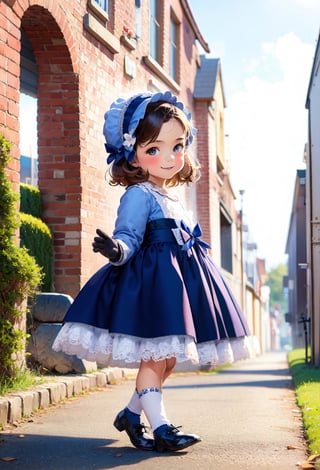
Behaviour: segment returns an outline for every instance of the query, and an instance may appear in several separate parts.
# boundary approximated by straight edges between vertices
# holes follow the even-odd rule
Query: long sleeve
[[[114,230],[113,237],[115,239],[120,243],[123,254],[119,262],[113,264],[120,265],[126,263],[139,249],[142,243],[147,224],[152,208],[153,198],[151,194],[143,190],[137,186],[130,186],[125,192],[121,198]]]

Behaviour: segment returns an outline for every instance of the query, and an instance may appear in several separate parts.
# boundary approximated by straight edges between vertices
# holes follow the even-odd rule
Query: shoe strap
[[[147,428],[144,423],[141,423],[137,425],[137,428],[139,428],[139,431],[147,432]]]
[[[175,426],[171,424],[170,427],[171,428],[167,431],[170,433],[174,433],[179,432],[180,428],[182,428],[182,426],[181,425],[177,426]]]

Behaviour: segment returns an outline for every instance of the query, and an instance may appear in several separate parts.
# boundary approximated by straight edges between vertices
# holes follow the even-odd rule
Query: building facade
[[[92,252],[91,243],[97,227],[112,233],[119,200],[123,189],[108,186],[108,176],[102,131],[105,113],[112,101],[121,95],[130,95],[143,90],[160,91],[170,90],[184,102],[192,114],[198,134],[189,152],[200,162],[202,175],[199,184],[179,188],[181,198],[203,228],[203,239],[211,243],[213,259],[223,272],[240,303],[243,290],[243,272],[240,219],[235,207],[235,197],[230,181],[225,149],[224,111],[226,106],[220,60],[205,57],[210,50],[199,29],[187,0],[60,0],[5,0],[0,3],[0,132],[13,144],[12,157],[7,173],[17,192],[20,180],[20,104],[22,94],[33,96],[37,101],[37,181],[43,200],[43,218],[52,231],[54,240],[54,291],[75,296],[86,281],[105,261]],[[248,323],[254,328],[253,314]]]
[[[320,298],[319,294],[320,290],[320,186],[319,182],[320,168],[320,135],[319,131],[320,121],[320,79],[319,75],[320,53],[320,33],[316,47],[307,95],[306,107],[308,110],[308,125],[309,129],[308,136],[308,142],[306,148],[306,200],[307,218],[306,222],[307,242],[307,262],[308,284],[307,288],[308,306],[308,314],[311,320],[311,358],[312,362],[316,367],[320,367]]]
[[[287,320],[291,327],[292,344],[294,348],[304,347],[304,336],[303,325],[301,322],[303,315],[307,316],[307,257],[306,226],[306,170],[297,170],[292,207],[286,246],[286,252],[288,255],[288,279],[287,283],[288,301],[288,309]]]

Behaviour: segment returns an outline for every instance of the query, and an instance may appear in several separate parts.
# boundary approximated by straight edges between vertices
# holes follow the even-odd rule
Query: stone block
[[[105,386],[107,381],[106,376],[107,375],[102,372],[99,372],[94,374],[96,379],[96,385],[97,387],[101,387]]]
[[[49,390],[43,386],[39,386],[39,387],[37,390],[37,391],[39,395],[39,407],[40,409],[44,409],[48,407],[50,404],[50,399]]]
[[[88,377],[87,376],[83,376],[81,377],[82,383],[82,390],[84,391],[88,391],[90,388],[90,382]]]
[[[34,392],[32,391],[21,391],[16,393],[12,396],[16,396],[20,398],[22,403],[22,417],[27,417],[31,416],[31,415],[34,410],[33,405],[34,407]]]
[[[0,397],[0,427],[4,429],[8,422],[9,410],[9,403],[7,398],[4,398]]]
[[[58,353],[52,350],[52,345],[56,336],[60,330],[62,325],[58,323],[42,323],[33,331],[28,343],[27,348],[33,359],[49,370],[63,374],[70,373],[80,373],[80,374],[97,369],[96,363],[84,360],[82,360],[75,356],[70,356],[60,352]]]
[[[140,369],[134,368],[122,368],[122,374],[123,378],[130,379],[135,379],[138,373],[138,370]]]
[[[110,384],[116,384],[120,383],[123,379],[122,369],[118,368],[111,368],[107,373],[107,382]]]
[[[33,390],[33,411],[36,411],[40,409],[40,396],[38,391],[37,390]]]
[[[78,394],[82,393],[82,378],[80,377],[74,377],[73,380],[73,391],[74,395],[78,395]]]
[[[63,382],[59,382],[60,392],[60,400],[62,400],[62,401],[66,399],[67,395],[67,388],[65,383]]]
[[[52,323],[63,322],[65,315],[70,306],[73,302],[73,298],[69,295],[57,293],[42,293],[37,295],[36,295],[34,304],[31,309],[31,311],[33,318],[40,322]]]
[[[88,380],[89,389],[94,389],[97,385],[96,375],[94,374],[88,374],[83,376],[84,378],[85,376]]]
[[[61,402],[66,396],[66,387],[64,383],[56,383],[52,382],[44,385],[48,390],[49,391],[50,401],[51,404],[57,404]]]
[[[8,420],[9,423],[13,423],[18,420],[22,419],[22,399],[18,396],[8,396],[9,407]]]
[[[74,392],[74,387],[72,378],[64,377],[60,377],[59,380],[63,382],[61,383],[64,383],[66,390],[66,397],[69,398],[73,396]]]

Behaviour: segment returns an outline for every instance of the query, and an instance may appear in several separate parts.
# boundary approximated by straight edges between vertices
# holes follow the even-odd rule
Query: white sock
[[[135,389],[127,406],[128,409],[132,412],[136,414],[141,415],[142,410],[142,406],[137,390]]]
[[[164,406],[162,392],[160,388],[154,387],[150,388],[144,389],[139,393],[139,397],[145,414],[153,431],[159,427],[165,424],[170,424],[166,414]]]

